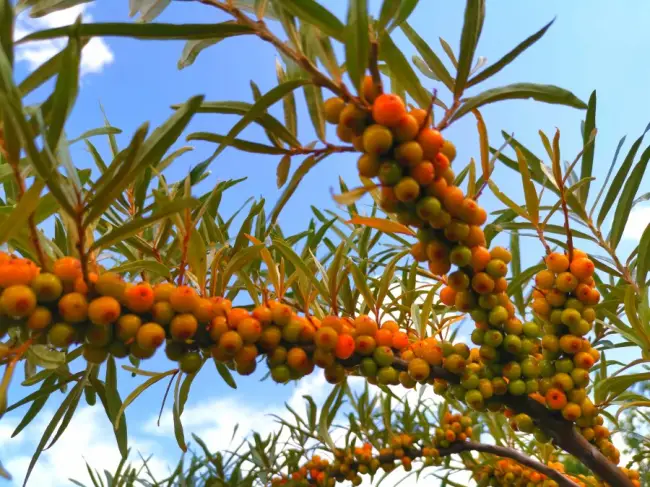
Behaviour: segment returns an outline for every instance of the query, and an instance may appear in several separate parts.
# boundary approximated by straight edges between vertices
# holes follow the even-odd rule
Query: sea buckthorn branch
[[[273,45],[277,49],[298,64],[301,68],[307,72],[315,83],[320,86],[325,87],[345,100],[356,105],[360,108],[364,107],[364,104],[359,98],[354,96],[343,82],[336,83],[320,71],[312,61],[304,55],[294,50],[286,43],[273,34],[268,28],[263,20],[259,20],[255,21],[245,14],[231,3],[214,0],[196,0],[201,3],[219,9],[235,18],[236,22],[240,24],[251,28],[256,36],[265,41]]]

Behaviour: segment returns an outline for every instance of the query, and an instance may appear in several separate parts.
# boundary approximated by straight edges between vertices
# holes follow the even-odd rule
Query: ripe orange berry
[[[545,260],[547,268],[551,271],[557,274],[567,271],[569,268],[569,260],[567,256],[560,253],[555,252],[548,255]]]
[[[463,241],[464,244],[471,248],[477,246],[484,246],[486,243],[485,235],[481,227],[477,225],[470,225],[470,231],[467,237]]]
[[[480,271],[485,269],[487,265],[491,260],[490,253],[487,248],[481,246],[477,246],[472,248],[472,266],[475,271]]]
[[[169,301],[175,311],[179,313],[188,313],[192,312],[198,303],[199,297],[196,291],[192,287],[184,285],[176,288],[169,294]]]
[[[453,288],[449,287],[443,287],[440,292],[440,301],[447,306],[453,306],[455,302],[457,292]]]
[[[345,103],[343,99],[337,97],[333,97],[325,101],[323,107],[326,121],[331,124],[338,124],[340,120],[340,116],[345,106]]]
[[[392,339],[392,347],[397,350],[401,350],[407,348],[409,345],[409,339],[407,334],[403,332],[394,332]]]
[[[375,340],[378,346],[388,346],[388,347],[392,346],[393,336],[394,332],[386,328],[382,327],[382,329],[378,330],[375,336]]]
[[[244,344],[241,336],[237,332],[230,330],[223,334],[220,338],[219,343],[219,347],[226,353],[231,356],[233,356],[242,348]]]
[[[535,284],[537,288],[545,290],[552,288],[555,282],[555,275],[551,271],[547,270],[542,270],[536,274],[535,279]]]
[[[213,304],[209,299],[205,298],[198,298],[198,299],[194,308],[192,311],[198,322],[203,323],[209,323],[216,315]]]
[[[159,325],[155,323],[146,323],[139,327],[136,334],[136,342],[139,347],[146,350],[154,350],[160,347],[165,342],[165,330]]]
[[[355,341],[351,335],[343,334],[344,335],[339,335],[336,344],[334,351],[336,357],[340,359],[346,359],[350,357],[354,353],[355,345]]]
[[[88,303],[85,296],[82,294],[73,292],[65,295],[59,300],[58,307],[59,313],[63,319],[65,321],[69,323],[79,323],[86,320],[88,313]]]
[[[422,186],[426,186],[430,184],[434,179],[435,175],[435,170],[434,166],[431,162],[427,161],[423,161],[410,168],[409,175],[414,179]]]
[[[36,295],[32,289],[25,285],[19,284],[17,285],[12,285],[4,290],[0,298],[0,304],[4,313],[10,316],[20,318],[26,317],[32,313],[36,307],[37,301]]]
[[[120,317],[121,309],[120,303],[115,298],[108,296],[102,296],[91,301],[88,308],[88,316],[91,322],[96,325],[102,325],[106,326],[116,321]]]
[[[424,359],[416,358],[409,362],[408,367],[408,371],[411,377],[415,380],[419,382],[424,380],[428,378],[430,373],[430,366]]]
[[[368,127],[363,133],[363,150],[368,154],[378,156],[384,154],[390,150],[393,144],[393,134],[388,128],[382,125],[376,124]]]
[[[392,94],[382,94],[377,97],[373,104],[372,111],[373,119],[379,124],[389,127],[397,126],[402,118],[406,113],[406,108],[404,102],[399,96]]]
[[[378,330],[378,326],[375,320],[366,315],[359,315],[354,321],[357,336],[358,335],[366,335],[372,337],[374,337]]]
[[[486,294],[490,293],[494,290],[495,286],[495,282],[487,273],[483,272],[477,272],[473,277],[471,283],[472,283],[472,287],[477,293],[482,294]]]
[[[547,392],[545,396],[546,402],[549,408],[556,410],[561,410],[566,406],[567,402],[566,394],[561,390],[552,386]]]
[[[365,100],[371,103],[380,95],[379,87],[375,84],[371,75],[365,76],[362,84],[362,88],[361,92]]]
[[[261,335],[262,331],[262,327],[260,322],[254,318],[248,317],[238,322],[237,327],[237,331],[240,335],[245,343],[254,343],[258,341]]]
[[[574,403],[567,403],[567,405],[562,408],[562,414],[565,419],[569,421],[575,421],[582,416],[582,411],[579,405]]]
[[[305,370],[310,366],[310,361],[305,351],[301,348],[294,347],[289,350],[287,356],[287,365],[296,371],[300,372]]]
[[[586,279],[592,276],[595,270],[595,266],[591,260],[585,257],[579,257],[581,258],[576,258],[571,262],[570,267],[571,273],[579,279]]]
[[[53,265],[53,273],[63,281],[73,283],[82,273],[81,263],[78,259],[71,257],[64,257],[55,261]]]
[[[134,312],[139,313],[143,313],[149,311],[153,305],[154,301],[154,295],[153,290],[149,283],[143,282],[129,288],[124,292],[125,305]]]
[[[444,140],[440,132],[431,128],[425,128],[417,135],[417,140],[423,148],[425,159],[435,163],[435,158],[442,148],[444,143]]]
[[[434,157],[432,161],[435,169],[436,174],[438,174],[442,176],[448,172],[450,167],[450,163],[448,158],[442,153],[437,153]],[[445,177],[448,184],[451,184],[455,178],[452,171],[449,177]]]

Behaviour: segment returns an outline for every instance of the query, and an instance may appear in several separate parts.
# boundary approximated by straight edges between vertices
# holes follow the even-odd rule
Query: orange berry
[[[69,323],[79,323],[85,321],[88,315],[88,303],[85,296],[82,294],[73,292],[65,295],[59,300],[58,307],[59,313],[63,319],[65,321]]]
[[[451,263],[447,260],[445,261],[430,261],[428,266],[431,273],[435,275],[440,276],[447,274],[451,268]]]
[[[449,169],[450,165],[449,159],[445,155],[441,153],[437,153],[433,159],[433,163],[435,170],[436,174],[443,175]],[[451,181],[446,177],[448,183],[453,182],[453,177]]]
[[[547,392],[545,396],[546,402],[549,408],[556,410],[561,410],[566,406],[567,402],[567,398],[565,393],[561,390],[552,386]]]
[[[36,295],[32,289],[25,285],[20,284],[16,285],[12,285],[4,290],[0,298],[0,302],[3,312],[12,317],[23,318],[28,316],[33,312],[36,307],[37,301]]]
[[[155,323],[146,323],[138,328],[136,335],[136,342],[139,347],[146,350],[154,350],[160,347],[165,342],[165,330],[159,325]]]
[[[128,308],[134,312],[139,313],[143,313],[149,311],[153,305],[154,301],[154,294],[151,285],[145,282],[146,283],[140,283],[127,289],[124,294],[125,303]]]
[[[354,323],[357,335],[365,335],[369,336],[374,337],[378,330],[378,326],[376,322],[367,315],[362,315],[357,317],[354,321]]]
[[[203,323],[209,323],[216,315],[213,304],[209,299],[205,298],[198,298],[198,299],[194,308],[192,311],[198,322]]]
[[[551,271],[557,274],[567,271],[569,268],[569,260],[567,256],[560,253],[555,252],[548,255],[545,260],[547,268]]]
[[[61,296],[63,290],[61,280],[53,274],[47,273],[42,273],[35,277],[31,282],[31,286],[35,293],[38,301],[47,303],[55,301]],[[3,287],[9,287],[3,285]]]
[[[422,186],[426,186],[433,182],[435,175],[435,170],[434,166],[431,162],[427,161],[423,161],[410,168],[409,175]]]
[[[336,330],[332,327],[326,326],[321,326],[321,328],[316,331],[314,339],[315,344],[317,348],[326,351],[330,351],[335,349],[338,338],[338,334]]]
[[[392,94],[382,94],[377,97],[373,104],[372,111],[373,119],[379,124],[389,127],[397,126],[402,118],[406,113],[406,108],[404,102],[399,96]]]
[[[462,241],[467,247],[484,246],[486,243],[485,235],[482,228],[477,225],[470,225],[469,229],[470,229],[469,235]]]
[[[595,270],[595,267],[593,263],[590,259],[583,257],[572,260],[570,267],[571,273],[575,276],[580,279],[586,279],[592,276]]]
[[[53,273],[63,281],[66,282],[74,282],[82,273],[81,263],[78,259],[71,257],[64,257],[55,261],[53,265]]]
[[[375,100],[380,94],[379,88],[374,82],[372,76],[368,75],[364,77],[362,85],[362,93],[365,100],[371,103],[375,101]]]
[[[175,340],[180,341],[186,341],[194,336],[198,328],[198,322],[194,315],[187,313],[176,315],[171,321],[169,329],[171,337]]]
[[[231,330],[226,332],[220,337],[219,342],[219,346],[223,351],[225,353],[231,356],[233,356],[242,348],[244,344],[241,336],[236,332]]]
[[[386,330],[391,332],[395,332],[399,331],[399,325],[394,321],[391,320],[384,322],[381,327],[381,329]]]
[[[193,311],[197,304],[199,297],[196,291],[192,287],[184,285],[176,288],[169,294],[169,302],[177,313],[188,313]]]
[[[375,336],[375,340],[378,346],[386,346],[390,347],[392,345],[393,337],[394,332],[386,328],[382,327],[382,329],[378,330]]]
[[[287,354],[287,363],[290,367],[296,371],[300,372],[304,371],[309,368],[311,363],[305,351],[301,348],[294,347],[289,350]]]
[[[259,321],[252,317],[248,317],[238,322],[237,326],[237,330],[244,342],[249,343],[254,343],[258,341],[261,335],[262,331],[262,327]]]
[[[214,311],[217,316],[227,316],[228,312],[232,309],[232,305],[231,301],[225,298],[221,297],[211,297],[207,298],[212,302]]]
[[[535,279],[535,284],[537,288],[545,290],[551,289],[554,285],[555,281],[555,276],[552,271],[546,270],[542,270],[536,274]]]
[[[481,246],[477,246],[472,248],[472,266],[475,271],[480,271],[484,270],[487,266],[491,259],[490,253],[487,248]]]
[[[424,109],[418,108],[414,108],[408,113],[416,119],[418,126],[423,128],[432,124],[432,116]]]
[[[323,318],[321,323],[321,327],[328,328],[328,327],[334,329],[339,334],[343,329],[342,320],[336,316],[332,315],[328,315]]]
[[[336,357],[340,359],[346,359],[350,357],[354,352],[355,346],[355,341],[351,335],[343,334],[345,335],[339,335],[336,344],[334,351]]]
[[[424,359],[416,358],[409,362],[408,367],[408,371],[410,376],[415,380],[419,382],[424,380],[428,378],[430,373],[430,367],[428,363]]]
[[[154,296],[154,302],[164,301],[168,301],[171,294],[175,288],[174,284],[167,282],[163,283],[159,283],[153,286]]]
[[[337,97],[333,97],[326,100],[323,105],[325,117],[326,121],[331,124],[338,124],[340,120],[341,113],[345,107],[345,103],[343,99]]]
[[[392,129],[395,139],[399,143],[409,141],[416,138],[420,128],[420,126],[416,118],[411,114],[405,114]]]
[[[398,350],[406,349],[409,345],[409,339],[407,334],[403,332],[397,332],[393,334],[392,341],[392,347]]]
[[[108,296],[102,296],[91,301],[88,308],[88,316],[91,322],[96,325],[102,325],[106,326],[116,321],[120,317],[121,309],[120,303],[115,298]]]
[[[431,128],[425,128],[417,135],[417,140],[423,148],[425,159],[435,163],[435,158],[443,146],[444,142],[444,139],[439,131]]]
[[[487,273],[483,272],[477,272],[472,278],[472,287],[477,293],[482,294],[486,294],[490,293],[494,290],[495,286],[495,282]]]
[[[37,306],[34,310],[29,316],[27,322],[27,327],[32,330],[41,330],[47,328],[51,324],[52,320],[52,315],[51,311],[47,308],[42,306]]]
[[[426,251],[425,250],[425,246],[420,242],[416,242],[411,248],[411,254],[414,259],[419,262],[425,262],[427,259]]]
[[[447,306],[453,306],[455,302],[456,296],[456,292],[453,288],[449,287],[443,287],[440,292],[440,301]]]

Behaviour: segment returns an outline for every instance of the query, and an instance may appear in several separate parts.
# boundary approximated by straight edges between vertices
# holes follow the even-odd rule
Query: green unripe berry
[[[496,306],[497,306],[498,302],[496,295],[492,294],[486,294],[479,296],[478,304],[482,309],[490,310]]]
[[[493,378],[491,382],[492,382],[493,391],[495,395],[505,395],[508,390],[508,385],[502,377],[497,377]]]
[[[422,161],[423,157],[423,150],[421,145],[415,141],[409,141],[398,145],[394,150],[395,159],[403,166],[414,167]]]
[[[440,214],[442,207],[440,201],[436,197],[430,196],[426,196],[418,201],[416,205],[416,212],[419,217],[423,220],[427,221],[432,218]]]
[[[192,374],[198,372],[203,364],[203,360],[200,353],[196,352],[190,352],[183,355],[179,361],[179,367],[181,371],[187,374]]]
[[[406,203],[416,200],[420,193],[420,187],[416,180],[410,177],[402,177],[399,181],[395,186],[394,190],[396,198],[400,201]]]
[[[580,319],[578,323],[569,325],[569,331],[574,335],[578,336],[582,336],[586,335],[590,332],[592,328],[592,324],[586,320]]]
[[[341,114],[345,106],[344,100],[338,97],[332,97],[325,101],[323,107],[326,121],[331,124],[339,124]]]
[[[449,255],[450,262],[455,265],[459,267],[464,267],[470,264],[472,257],[471,251],[469,247],[462,245],[456,245],[451,251]]]
[[[380,346],[375,349],[373,353],[373,358],[379,367],[386,367],[392,364],[394,358],[394,354],[391,348],[386,346]]]
[[[579,324],[580,320],[582,319],[579,311],[572,308],[567,308],[562,311],[561,319],[563,324],[567,326],[575,325]]]
[[[547,378],[552,377],[555,373],[555,367],[553,363],[549,360],[541,360],[539,363],[540,375]]]
[[[401,180],[402,176],[402,169],[397,163],[393,162],[383,162],[379,168],[378,177],[382,185],[389,186],[394,186]]]
[[[472,332],[471,336],[471,340],[473,344],[478,345],[482,345],[484,342],[485,331],[480,329],[474,329]]]
[[[558,360],[555,363],[555,368],[556,372],[561,373],[570,373],[574,368],[573,360],[569,358],[566,358]]]
[[[539,364],[536,359],[530,357],[525,359],[521,363],[521,369],[524,376],[528,378],[537,378],[540,374],[540,368]]]
[[[526,322],[523,326],[523,332],[526,337],[533,338],[537,338],[541,336],[540,328],[538,324],[534,322]]]
[[[369,154],[362,154],[359,158],[357,164],[357,168],[360,175],[367,178],[374,178],[378,176],[380,171],[381,163],[379,158],[373,155]]]
[[[522,347],[522,340],[516,335],[510,334],[505,337],[503,344],[504,348],[511,354],[516,354],[520,352]]]
[[[485,378],[479,380],[478,390],[480,391],[484,399],[488,399],[492,397],[494,393],[493,385],[490,379]]]
[[[395,384],[398,380],[398,373],[395,368],[391,366],[387,366],[379,369],[377,373],[377,379],[378,383],[386,385]]]
[[[526,384],[522,379],[517,379],[512,381],[508,385],[508,392],[511,394],[517,396],[526,394]]]
[[[502,306],[498,305],[491,309],[489,316],[489,323],[495,326],[500,325],[508,319],[508,313],[506,309]]]
[[[530,379],[526,381],[526,394],[531,394],[539,391],[539,383],[537,379]]]
[[[503,333],[497,330],[491,329],[485,332],[484,339],[484,343],[489,346],[496,348],[500,346],[503,342]]]
[[[476,410],[481,410],[484,406],[484,399],[482,394],[478,390],[475,389],[467,391],[464,397],[464,401],[472,408]]]
[[[503,368],[503,376],[509,379],[512,380],[518,379],[521,376],[522,372],[520,364],[517,362],[513,361],[506,364]]]
[[[461,380],[461,384],[465,389],[469,390],[478,388],[480,379],[476,374],[466,372],[463,376]]]
[[[486,271],[490,276],[494,278],[505,277],[507,273],[508,269],[507,264],[503,261],[499,259],[493,259],[488,262],[486,267]]]
[[[534,425],[533,421],[529,415],[525,414],[517,414],[514,419],[518,430],[525,433],[531,433],[534,429]]]

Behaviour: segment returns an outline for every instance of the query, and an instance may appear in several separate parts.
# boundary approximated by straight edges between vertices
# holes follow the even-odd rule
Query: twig
[[[338,153],[353,152],[359,152],[354,146],[340,146],[329,144],[327,144],[325,148],[311,149],[305,147],[301,147],[293,148],[289,150],[289,155],[312,155],[316,156],[326,154]]]
[[[7,161],[11,168],[18,186],[19,202],[26,192],[25,182],[20,171],[19,162],[12,157],[10,157],[8,152],[5,147],[4,134],[0,131],[0,151]],[[42,270],[47,270],[47,261],[41,245],[34,217],[34,213],[31,213],[28,218],[28,224],[30,232],[30,238]]]
[[[435,102],[437,98],[437,90],[435,89],[434,88],[433,93],[430,102],[427,108],[426,115],[420,127],[420,131],[426,127],[429,118],[433,119],[433,109]]]
[[[263,20],[254,21],[233,5],[215,0],[196,0],[200,3],[214,7],[223,11],[235,18],[238,23],[252,29],[254,34],[261,39],[273,45],[280,51],[288,57],[292,59],[310,75],[315,84],[326,88],[339,96],[346,101],[354,104],[363,109],[368,109],[367,105],[351,93],[343,82],[337,84],[321,72],[314,64],[311,60],[302,54],[297,52],[276,36],[270,31]]]
[[[450,125],[450,121],[453,116],[461,104],[460,100],[456,99],[450,108],[446,110],[445,114],[439,123],[436,127],[437,131],[441,131]]]
[[[83,200],[80,193],[77,191],[77,198],[78,202],[75,211],[75,223],[77,228],[78,240],[76,246],[78,251],[81,264],[83,280],[89,285],[88,270],[88,255],[85,248],[86,241],[85,228],[83,224],[83,219],[84,209]]]
[[[371,43],[369,66],[369,70],[371,74],[373,82],[374,87],[376,88],[379,95],[384,92],[382,79],[379,70],[378,66],[379,48],[378,44],[376,40],[372,40]]]

